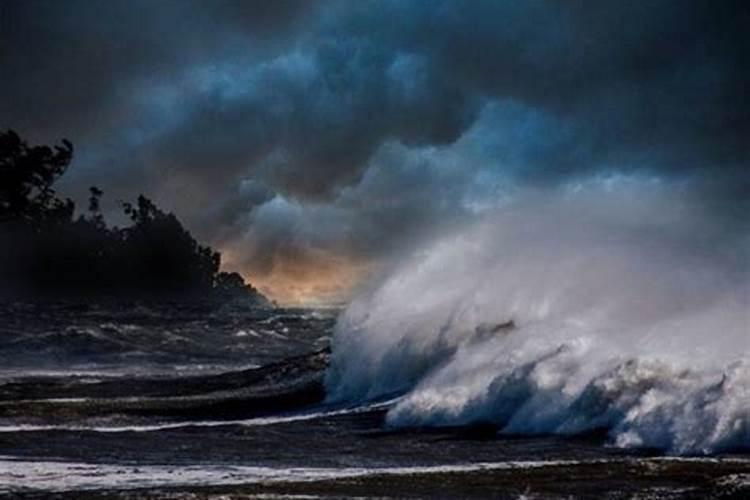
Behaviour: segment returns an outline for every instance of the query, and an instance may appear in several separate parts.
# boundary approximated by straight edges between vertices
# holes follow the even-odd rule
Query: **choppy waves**
[[[457,474],[484,472],[508,472],[538,470],[542,472],[558,469],[605,467],[617,467],[669,469],[678,466],[715,465],[708,459],[675,459],[655,458],[633,461],[619,459],[492,462],[430,466],[388,467],[369,468],[361,467],[303,467],[279,468],[259,466],[225,465],[152,465],[96,464],[72,462],[28,461],[11,457],[0,457],[0,492],[48,491],[125,490],[158,487],[240,485],[312,482],[379,476],[400,476],[413,477],[422,475]],[[723,488],[740,486],[745,487],[748,479],[747,474],[723,476],[721,484]],[[747,460],[725,460],[721,464],[743,468],[747,467]]]
[[[124,423],[109,425],[93,424],[25,424],[0,425],[0,434],[9,433],[59,431],[109,433],[136,433],[195,428],[207,428],[232,426],[253,427],[269,426],[314,420],[340,416],[368,413],[389,408],[397,401],[387,400],[359,406],[320,407],[316,409],[263,417],[231,420],[184,420],[159,423],[135,425]]]
[[[404,394],[404,398],[389,411],[387,421],[392,426],[443,426],[493,424],[504,434],[576,434],[604,430],[616,446],[657,448],[677,455],[750,449],[750,265],[747,235],[731,231],[691,206],[685,195],[669,194],[657,186],[636,184],[614,192],[598,184],[542,200],[529,197],[461,233],[444,236],[394,269],[377,287],[353,301],[337,327],[327,386],[333,400],[365,400],[387,394]]]

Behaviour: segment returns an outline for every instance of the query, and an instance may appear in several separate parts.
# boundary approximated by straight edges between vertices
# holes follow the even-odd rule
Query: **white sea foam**
[[[151,432],[198,427],[244,426],[248,427],[267,426],[320,419],[329,417],[371,412],[380,409],[390,408],[396,403],[397,399],[390,400],[354,407],[345,407],[283,415],[245,419],[228,420],[174,421],[157,424],[134,425],[130,424],[112,425],[81,425],[59,424],[22,424],[0,425],[0,433],[63,431],[79,432],[83,431],[104,433],[145,432]]]
[[[491,422],[507,433],[577,433],[605,427],[616,445],[657,447],[671,453],[711,453],[728,449],[750,449],[750,238],[692,203],[688,193],[671,194],[657,184],[632,181],[613,189],[611,183],[595,183],[544,197],[526,196],[460,233],[446,235],[396,267],[387,278],[351,303],[338,323],[327,384],[333,400],[363,400],[394,392],[406,395],[389,413],[387,420],[392,426],[455,425]],[[515,328],[493,327],[513,320]]]
[[[218,374],[230,371],[235,371],[259,368],[260,364],[254,363],[232,364],[234,365],[221,364],[191,363],[189,364],[164,364],[122,365],[104,366],[100,364],[93,364],[74,369],[66,368],[42,369],[30,367],[16,368],[0,368],[0,385],[7,383],[14,383],[19,380],[27,380],[31,378],[47,378],[68,377],[82,383],[95,383],[105,380],[124,378],[144,379],[149,378],[173,378],[175,372],[191,372],[197,374]]]
[[[531,469],[614,463],[622,463],[621,459],[606,459],[582,461],[569,460],[561,461],[521,461],[487,462],[451,465],[373,468],[357,467],[330,468],[326,467],[302,467],[280,468],[257,466],[219,465],[142,465],[108,464],[44,461],[31,461],[13,457],[0,457],[0,492],[41,491],[75,491],[105,489],[125,489],[157,487],[246,484],[292,482],[306,482],[383,475],[397,476],[427,474],[476,472],[481,471]],[[667,464],[674,460],[666,459],[641,459],[639,463],[656,465]],[[729,459],[724,461],[748,463],[747,461]],[[697,458],[689,462],[698,462]]]

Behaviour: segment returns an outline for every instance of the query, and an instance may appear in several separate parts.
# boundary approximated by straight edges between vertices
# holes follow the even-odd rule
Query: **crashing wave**
[[[387,421],[392,426],[451,426],[490,423],[509,434],[574,434],[605,429],[616,446],[655,447],[678,455],[750,448],[750,341],[748,240],[690,203],[687,195],[670,194],[657,186],[636,183],[614,190],[608,185],[594,185],[544,198],[527,197],[458,234],[446,235],[400,265],[388,277],[349,306],[338,324],[326,386],[332,400],[366,400],[393,393],[406,395],[388,412]]]

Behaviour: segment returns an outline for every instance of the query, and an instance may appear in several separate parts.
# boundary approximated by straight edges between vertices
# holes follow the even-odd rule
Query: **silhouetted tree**
[[[30,146],[13,131],[0,133],[0,220],[24,219],[39,222],[52,217],[71,218],[74,208],[73,202],[69,199],[61,200],[56,197],[52,185],[66,170],[72,158],[73,146],[69,141],[63,140],[61,146],[56,146],[52,149],[46,146]]]
[[[220,265],[220,254],[207,247],[199,245],[173,214],[163,213],[150,199],[140,195],[135,206],[129,203],[123,203],[124,211],[131,219],[132,225],[122,231],[122,250],[127,257],[125,261],[128,272],[141,276],[151,291],[178,292],[188,290],[204,290],[211,289]]]
[[[89,188],[90,193],[88,210],[89,212],[89,220],[95,225],[103,229],[106,225],[104,222],[103,216],[101,212],[101,208],[100,200],[103,192],[95,186]]]
[[[238,274],[220,273],[220,254],[209,247],[200,245],[182,225],[174,214],[164,212],[145,196],[140,195],[134,204],[125,201],[121,207],[131,224],[123,228],[107,227],[101,209],[102,190],[91,186],[87,213],[74,219],[75,205],[70,199],[58,199],[52,185],[66,170],[72,158],[73,146],[68,140],[53,148],[42,146],[30,146],[13,131],[0,133],[0,290],[36,294],[92,294],[150,296],[194,296],[235,297],[241,295],[261,299],[261,295]]]
[[[244,295],[248,293],[253,294],[258,294],[257,290],[249,284],[246,284],[242,276],[235,272],[221,272],[216,275],[214,286],[216,293],[224,298],[231,298]]]

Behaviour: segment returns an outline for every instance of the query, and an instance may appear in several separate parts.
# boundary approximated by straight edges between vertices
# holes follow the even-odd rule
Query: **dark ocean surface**
[[[69,303],[38,305],[7,303],[0,305],[0,498],[342,498],[355,497],[598,498],[750,498],[750,456],[739,453],[713,456],[669,457],[652,450],[617,449],[596,432],[569,438],[554,436],[518,437],[498,434],[491,428],[391,429],[384,424],[385,413],[396,397],[356,404],[326,402],[323,376],[329,361],[329,345],[338,310],[256,309],[230,304],[219,308],[193,304],[91,306]]]

